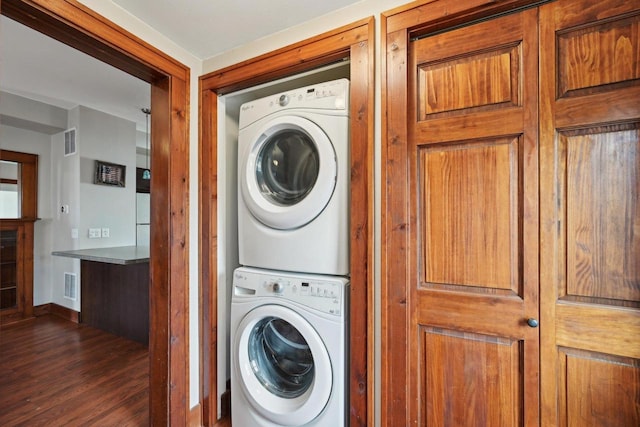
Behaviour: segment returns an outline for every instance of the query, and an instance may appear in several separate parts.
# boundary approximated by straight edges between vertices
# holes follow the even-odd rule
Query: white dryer
[[[231,307],[231,402],[233,427],[315,426],[343,427],[347,424],[348,374],[348,342],[347,337],[349,286],[347,279],[339,277],[295,274],[241,267],[234,272],[233,293]]]
[[[241,265],[270,269],[333,275],[349,275],[349,202],[350,180],[349,108],[349,80],[341,79],[294,90],[245,103],[241,107],[239,121],[238,154],[238,194],[239,261]]]

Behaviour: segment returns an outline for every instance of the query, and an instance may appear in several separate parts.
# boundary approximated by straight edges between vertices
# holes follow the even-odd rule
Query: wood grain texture
[[[202,90],[211,90],[220,95],[274,80],[285,76],[297,74],[350,56],[350,46],[362,42],[366,42],[369,36],[369,25],[372,18],[366,18],[356,22],[299,42],[278,49],[219,70],[214,71],[200,77]]]
[[[629,129],[606,129],[597,128],[572,134],[560,133],[560,141],[566,151],[567,201],[567,294],[599,298],[606,298],[640,302],[640,236],[637,232],[640,228],[640,130],[635,126]]]
[[[362,83],[374,81],[373,71],[374,57],[374,26],[372,20],[367,24],[368,34],[367,40],[362,40],[350,46],[350,79],[351,83],[350,104],[351,159],[350,174],[350,290],[349,335],[350,348],[356,348],[349,355],[350,426],[370,426],[374,418],[367,411],[368,407],[373,408],[374,402],[373,389],[370,385],[374,363],[368,337],[374,337],[372,328],[374,321],[373,305],[374,291],[373,275],[370,269],[373,264],[374,249],[373,244],[373,216],[374,196],[373,175],[374,153],[374,96],[373,87]]]
[[[538,318],[537,214],[538,210],[537,116],[538,68],[537,10],[532,9],[446,31],[449,24],[464,17],[488,15],[497,10],[485,5],[463,11],[460,3],[436,1],[418,5],[398,21],[406,20],[408,27],[391,34],[387,27],[386,72],[386,127],[382,151],[395,154],[383,160],[383,199],[400,201],[383,206],[383,230],[389,230],[391,224],[402,224],[383,237],[383,325],[382,425],[471,425],[479,418],[482,425],[538,425],[539,331],[527,325],[527,318]],[[455,393],[461,384],[471,384],[478,395],[492,394],[494,383],[481,380],[482,371],[489,372],[506,360],[518,361],[504,378],[511,386],[502,388],[510,400],[498,412],[489,399],[478,400],[470,409],[455,404],[461,398],[441,397],[438,405],[454,405],[446,417],[437,419],[427,397],[434,387],[428,381],[428,372],[442,376],[441,367],[465,352],[448,345],[422,348],[417,339],[422,331],[445,328],[452,334],[467,334],[509,341],[515,350],[511,354],[489,351],[467,370],[460,368],[464,380],[446,376],[434,392]],[[445,99],[450,109],[421,118],[419,103],[428,98],[428,87],[419,80],[419,71],[450,62],[463,63],[469,58],[475,59],[456,69],[460,74],[448,81],[483,80],[468,87],[479,92],[469,95],[454,87]],[[502,75],[495,80],[486,71],[486,57],[494,52],[509,52],[509,60],[494,62],[502,67]],[[503,100],[511,96],[505,107],[482,105],[483,100]],[[458,18],[424,13],[457,9]],[[421,31],[425,28],[438,30],[433,36]],[[403,379],[384,378],[392,371]],[[454,40],[465,40],[469,43],[450,43]]]
[[[50,314],[73,323],[79,324],[79,312],[59,305],[54,303],[49,303],[41,305],[34,306],[34,316],[38,317]]]
[[[636,358],[640,359],[640,311],[636,308],[609,306],[605,304],[582,304],[574,302],[563,302],[556,305],[556,344],[569,348],[585,349],[596,352]]]
[[[509,139],[424,148],[421,153],[420,165],[422,197],[420,209],[423,213],[422,224],[422,242],[423,263],[419,270],[425,272],[421,282],[432,283],[469,285],[490,288],[512,289],[518,295],[519,273],[518,256],[521,239],[518,227],[519,197],[519,179],[518,175],[519,139]]]
[[[217,119],[218,115],[217,102],[218,98],[214,91],[202,90],[202,80],[199,81],[200,93],[199,97],[200,111],[199,172],[199,238],[200,292],[199,304],[200,318],[200,364],[202,419],[204,426],[215,426],[218,415],[217,368],[218,364],[217,337],[218,302],[217,295],[217,265],[218,247],[217,242],[218,184],[217,175]]]
[[[2,291],[0,305],[0,323],[8,323],[27,319],[33,316],[33,297],[34,257],[33,253],[34,243],[34,222],[37,217],[38,183],[38,156],[33,154],[0,149],[0,160],[18,163],[18,180],[19,218],[13,219],[0,219],[0,225],[4,231],[14,230],[16,234],[16,245],[12,255],[17,258],[10,264],[2,263],[2,284],[7,281],[5,276],[12,274],[15,289]],[[6,262],[6,254],[3,249],[2,255]]]
[[[463,2],[454,2],[447,0],[417,0],[383,13],[383,17],[387,19],[387,32],[394,32],[400,29],[409,29],[413,35],[418,36],[453,28],[501,14],[508,11],[512,11],[542,3],[547,0],[467,0]]]
[[[523,390],[519,371],[523,370],[522,361],[522,348],[519,341],[513,339],[469,333],[464,333],[443,329],[425,327],[420,330],[422,380],[420,400],[424,402],[422,406],[421,425],[454,426],[522,426]]]
[[[503,49],[496,52],[479,54],[464,58],[435,64],[422,64],[419,69],[419,117],[423,120],[432,114],[492,106],[499,104],[517,105],[518,85],[513,91],[512,78],[511,58],[519,59],[517,52],[511,53],[512,49]]]
[[[372,359],[373,347],[368,335],[374,319],[368,303],[373,299],[373,163],[373,70],[374,52],[371,40],[374,31],[373,18],[368,18],[208,74],[200,78],[201,126],[200,156],[201,186],[200,229],[205,231],[200,240],[200,247],[216,248],[216,224],[209,219],[216,216],[217,164],[214,160],[218,142],[215,122],[217,96],[298,73],[350,57],[351,146],[352,160],[351,169],[351,204],[350,218],[352,226],[350,239],[351,261],[351,300],[350,345],[351,349],[350,382],[351,389],[349,410],[351,426],[366,426],[372,423],[373,411],[368,409],[368,401],[373,399],[373,379],[368,365]],[[207,377],[210,382],[202,392],[207,403],[203,404],[205,425],[211,425],[215,420],[216,379],[215,364],[217,319],[213,314],[217,284],[215,275],[216,253],[210,252],[200,261],[208,281],[201,285],[210,287],[212,294],[202,300],[202,318],[209,320],[200,327],[207,332],[201,345],[201,359],[209,371]]]
[[[29,27],[41,29],[43,33],[72,47],[141,79],[148,82],[171,75],[184,79],[189,79],[188,68],[176,60],[98,14],[76,0],[66,0],[54,2],[47,0],[2,0],[2,13]]]
[[[148,405],[148,352],[145,346],[90,327],[81,326],[51,315],[41,317],[0,329],[0,424],[4,426],[28,425],[33,426],[51,425],[122,426],[149,426]]]
[[[383,109],[386,113],[383,122],[383,131],[382,164],[387,166],[381,170],[382,194],[381,237],[383,244],[381,258],[381,273],[382,281],[381,298],[383,306],[381,314],[382,354],[381,383],[381,422],[383,426],[409,425],[409,404],[406,393],[407,387],[412,381],[410,372],[407,368],[407,353],[406,349],[408,337],[407,286],[408,276],[407,261],[409,246],[409,220],[408,206],[409,200],[406,187],[408,181],[407,148],[408,131],[406,122],[408,94],[406,78],[408,72],[407,47],[408,38],[405,29],[394,33],[387,33],[384,42],[385,61],[383,85]]]
[[[605,91],[610,89],[603,86],[619,83],[623,83],[627,86],[640,84],[640,17],[634,16],[629,18],[602,22],[574,30],[560,32],[558,36],[558,96],[562,97],[588,93],[587,89],[594,91]]]
[[[126,265],[112,264],[81,260],[81,315],[82,323],[140,343],[148,346],[149,336],[149,263]]]
[[[5,258],[8,254],[9,259],[1,258],[2,264],[0,273],[4,289],[1,294],[0,324],[7,324],[24,320],[33,317],[33,255],[34,233],[34,220],[14,219],[10,220],[0,220],[0,228],[3,232],[3,245],[8,243],[12,246],[3,250],[2,254]],[[14,240],[7,243],[4,238],[9,236],[5,233],[10,233]]]
[[[566,349],[560,349],[559,358],[563,368],[560,372],[559,382],[563,385],[566,391],[564,395],[565,399],[561,403],[560,414],[568,427],[581,427],[586,425],[630,427],[634,427],[640,424],[640,412],[638,408],[638,396],[640,392],[640,359],[607,356],[602,354]],[[612,395],[617,400],[615,405],[610,404]]]
[[[91,10],[76,0],[69,0],[52,2],[47,0],[2,0],[0,12],[5,15],[143,80],[151,84],[152,134],[152,146],[151,161],[154,171],[152,175],[151,278],[150,304],[151,314],[150,358],[151,362],[150,413],[152,425],[167,425],[171,420],[176,426],[188,423],[188,356],[188,338],[187,334],[188,314],[188,242],[186,237],[188,204],[188,147],[189,95],[188,91],[190,70],[179,62]]]
[[[183,79],[175,77],[170,79],[171,90],[169,95],[171,116],[168,121],[170,128],[170,141],[184,141],[184,144],[163,144],[168,148],[169,180],[166,184],[169,189],[169,210],[167,223],[169,227],[164,244],[158,247],[167,247],[169,258],[168,278],[169,334],[169,385],[170,394],[169,409],[169,425],[180,425],[188,421],[189,413],[189,338],[189,238],[189,140],[189,107],[185,100],[189,100],[189,78]],[[152,201],[152,207],[162,212],[161,208]],[[152,189],[154,184],[152,176]],[[156,223],[163,220],[159,218]]]
[[[540,143],[541,261],[541,326],[543,351],[541,355],[542,421],[543,425],[576,426],[638,425],[638,403],[640,343],[640,305],[638,301],[638,253],[637,231],[640,212],[638,187],[640,106],[637,71],[639,66],[637,29],[640,9],[638,3],[607,0],[596,3],[582,0],[560,0],[540,7],[541,73]]]

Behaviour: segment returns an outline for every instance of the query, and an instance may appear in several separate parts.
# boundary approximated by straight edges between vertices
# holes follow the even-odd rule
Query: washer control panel
[[[280,272],[241,267],[234,272],[234,298],[253,297],[265,297],[270,296],[284,298],[323,312],[337,316],[342,315],[346,307],[347,295],[349,287],[348,279],[343,277],[321,276]]]

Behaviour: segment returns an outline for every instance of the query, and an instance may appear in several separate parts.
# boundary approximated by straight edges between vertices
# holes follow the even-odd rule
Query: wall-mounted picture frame
[[[126,166],[97,160],[95,162],[95,173],[94,182],[95,184],[119,187],[125,187]]]

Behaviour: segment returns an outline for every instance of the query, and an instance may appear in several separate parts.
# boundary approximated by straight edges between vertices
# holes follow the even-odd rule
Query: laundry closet
[[[323,410],[329,398],[344,419],[348,413],[345,408],[348,397],[346,392],[334,393],[330,380],[325,387],[319,386],[323,379],[331,378],[332,367],[343,383],[347,383],[348,361],[328,360],[339,356],[346,358],[348,334],[345,328],[348,315],[349,243],[348,211],[349,197],[349,91],[350,61],[346,58],[320,68],[218,97],[218,201],[221,208],[218,212],[218,291],[217,344],[218,399],[223,400],[232,374],[233,362],[242,359],[234,356],[233,330],[249,311],[270,310],[263,305],[265,298],[274,297],[275,310],[303,331],[308,323],[280,312],[279,300],[308,301],[315,307],[345,317],[341,334],[329,328],[321,338],[315,331],[322,329],[316,321],[306,334],[308,344],[299,334],[289,340],[302,340],[302,345],[314,354],[312,366],[297,363],[293,382],[285,384],[270,397],[269,406],[278,405],[272,399],[285,398],[288,402],[305,399],[314,404],[300,404],[297,411],[286,415],[314,419],[321,413],[328,417],[333,410]],[[231,319],[231,306],[234,293],[234,271],[243,265],[250,268],[237,271],[235,293],[250,294],[258,302]],[[285,133],[280,140],[272,143],[262,162],[251,139],[259,139],[262,131],[271,134]],[[323,114],[301,119],[281,116],[306,106],[317,106]],[[283,161],[292,161],[282,152],[291,146],[289,155],[301,158],[295,171],[283,170]],[[239,387],[231,386],[232,401],[245,399]],[[262,406],[259,397],[255,403],[243,402],[243,413],[251,413],[253,406]],[[250,373],[246,378],[260,388],[260,376]],[[335,354],[326,358],[316,356],[326,348]],[[261,121],[270,120],[272,130],[265,129]],[[277,421],[277,414],[262,414],[272,421]],[[266,201],[259,192],[268,187]],[[278,323],[267,322],[267,332]],[[279,383],[266,377],[263,384]],[[252,182],[254,171],[258,170],[258,181]],[[318,280],[318,274],[334,276]],[[265,146],[270,143],[258,141],[255,145]],[[327,343],[340,336],[341,342]],[[245,136],[241,136],[241,128],[246,129]],[[322,252],[336,254],[325,257]],[[300,305],[292,305],[294,313]],[[305,144],[305,135],[312,136]],[[281,336],[274,329],[272,336]]]

